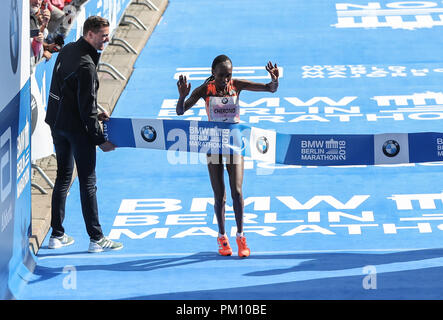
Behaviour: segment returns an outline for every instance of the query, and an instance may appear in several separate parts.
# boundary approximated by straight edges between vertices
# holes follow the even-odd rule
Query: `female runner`
[[[276,64],[274,65],[270,62],[265,66],[271,77],[271,82],[266,84],[236,79],[232,79],[232,73],[233,67],[230,58],[225,55],[219,55],[212,62],[212,75],[200,86],[194,90],[189,98],[185,100],[191,89],[191,84],[187,82],[186,76],[180,75],[177,83],[179,94],[179,98],[176,108],[176,114],[182,115],[198,102],[200,98],[205,100],[206,111],[209,121],[220,121],[234,123],[238,123],[240,115],[238,101],[239,94],[242,90],[276,92],[278,84],[279,71]],[[244,160],[242,155],[234,154],[208,154],[207,159],[209,175],[214,195],[214,208],[218,223],[219,233],[217,240],[219,247],[219,254],[225,256],[233,255],[225,229],[225,211],[226,195],[225,191],[223,157],[226,162],[237,229],[236,241],[238,246],[238,256],[243,257],[248,257],[250,252],[243,234],[243,213],[244,207],[242,191]]]

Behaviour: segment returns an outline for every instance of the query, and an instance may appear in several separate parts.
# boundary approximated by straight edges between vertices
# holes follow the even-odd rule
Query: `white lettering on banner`
[[[13,217],[13,213],[12,206],[11,202],[7,201],[11,193],[12,189],[12,165],[11,156],[12,152],[11,135],[11,129],[9,126],[0,136],[0,202],[2,210],[1,215],[0,228],[0,232],[3,232],[9,224]]]
[[[218,236],[218,232],[208,227],[193,227],[188,229],[173,236],[171,237],[174,238],[182,238],[188,236],[202,236],[206,235],[208,236],[217,237]]]
[[[190,124],[189,133],[189,143],[190,147],[201,148],[213,149],[217,150],[226,148],[226,147],[230,142],[231,134],[232,134],[230,129],[220,129],[216,127],[213,128],[199,127],[197,122]],[[182,150],[186,151],[186,148]]]
[[[355,209],[370,197],[369,195],[358,195],[354,196],[349,200],[345,203],[338,201],[335,197],[328,195],[323,195],[321,196],[314,196],[304,204],[301,204],[298,200],[291,196],[277,196],[276,198],[286,205],[289,209],[294,210],[307,210],[311,209],[322,202],[326,202],[331,206],[336,209]]]
[[[380,225],[376,224],[346,224],[344,225],[330,225],[330,227],[344,227],[348,228],[348,234],[357,235],[361,235],[362,233],[362,227],[377,227]]]
[[[264,66],[254,66],[248,67],[234,66],[233,69],[233,78],[238,78],[251,80],[254,79],[272,79]],[[178,80],[180,75],[186,76],[188,80],[205,80],[212,75],[210,67],[191,67],[189,68],[176,68],[176,72],[173,77],[176,80]],[[279,71],[279,77],[282,78],[284,73],[283,67],[278,67]]]
[[[30,181],[30,171],[28,170],[26,170],[17,183],[17,199],[20,197],[25,188],[28,184]]]
[[[296,106],[309,106],[317,104],[321,102],[330,106],[343,106],[347,105],[356,99],[358,97],[354,96],[348,97],[347,96],[342,98],[338,101],[336,101],[328,97],[314,97],[310,99],[305,102],[296,97],[286,97],[285,99],[293,105]]]
[[[258,211],[270,211],[270,203],[271,197],[249,197],[244,200],[244,206],[245,208],[251,204],[254,204],[253,210]],[[214,205],[214,198],[193,198],[191,205],[190,212],[203,212],[207,211],[207,204]],[[226,205],[226,211],[233,211],[233,207],[229,206],[230,205]]]
[[[439,157],[443,157],[443,140],[442,138],[438,138],[436,139],[437,155]]]
[[[342,235],[363,235],[376,232],[387,235],[402,235],[410,233],[419,234],[427,234],[437,231],[443,231],[443,213],[430,213],[430,210],[441,210],[443,206],[443,192],[426,194],[396,194],[385,198],[394,201],[394,208],[389,207],[389,203],[383,207],[391,211],[397,209],[397,215],[383,215],[383,223],[377,223],[378,214],[372,210],[358,210],[368,203],[369,195],[352,195],[342,202],[332,195],[314,195],[304,203],[292,196],[285,195],[272,197],[266,196],[245,198],[245,207],[254,213],[244,213],[244,232],[266,237],[283,236],[302,236],[306,234],[315,234],[327,236]],[[217,228],[217,220],[213,210],[213,198],[193,198],[189,208],[182,208],[180,199],[156,199],[122,199],[119,211],[115,218],[109,237],[116,240],[125,237],[133,239],[161,239],[170,238],[174,239],[198,236],[216,237],[218,233]],[[227,206],[226,221],[235,225],[231,227],[230,235],[234,237],[236,233],[235,218],[232,207]],[[400,217],[403,210],[427,210],[422,215],[411,217],[409,211],[406,217]],[[143,214],[149,211],[156,214]]]
[[[430,223],[419,223],[415,226],[404,226],[400,227],[395,225],[396,224],[383,224],[384,232],[387,234],[397,234],[397,230],[402,229],[418,229],[420,233],[431,233],[432,229]]]
[[[17,160],[17,177],[20,177],[26,168],[29,164],[30,159],[29,154],[30,153],[26,153],[24,156]]]
[[[436,201],[440,203],[439,208],[443,208],[443,191],[442,193],[430,194],[397,194],[387,198],[393,200],[394,200],[396,204],[398,210],[410,210],[414,209],[414,202],[418,203],[419,209],[424,210],[436,209],[437,207]]]
[[[140,234],[133,231],[129,229],[111,229],[111,230],[108,236],[111,239],[120,239],[121,236],[124,235],[131,239],[143,239],[148,236],[153,234],[155,239],[163,239],[167,238],[168,234],[169,228],[155,228],[148,230],[141,233]]]
[[[0,201],[3,203],[9,195],[11,191],[12,181],[12,161],[11,156],[12,152],[11,135],[11,128],[9,127],[0,135]]]
[[[1,219],[0,232],[3,232],[6,228],[12,219],[13,217],[12,207],[10,206],[8,206],[5,211],[4,210],[1,214]]]
[[[128,215],[119,215],[115,218],[113,226],[121,227],[130,226],[135,226],[154,225],[159,223],[159,216],[151,215],[134,215],[136,216]]]
[[[347,213],[341,212],[329,212],[328,214],[329,218],[329,222],[341,222],[341,217],[345,217],[351,219],[364,222],[370,221],[374,221],[374,215],[372,211],[362,211],[362,215],[361,216],[353,215]]]
[[[301,160],[324,160],[328,161],[333,160],[346,160],[346,143],[343,139],[338,141],[331,138],[331,139],[325,141],[323,140],[302,140],[300,152],[301,152]]]
[[[431,68],[428,66],[419,65],[415,66],[414,65],[402,66],[397,65],[385,66],[365,65],[359,64],[361,65],[306,65],[301,67],[302,72],[301,74],[303,79],[310,79],[308,78],[319,79],[350,78],[350,79],[366,77],[367,78],[383,78],[390,77],[394,78],[399,77],[425,77],[430,75],[437,76],[443,73],[443,68],[438,66]]]
[[[23,152],[29,147],[30,141],[29,126],[30,128],[28,120],[26,123],[23,130],[22,130],[17,138],[17,160]]]
[[[270,213],[265,213],[264,218],[264,223],[301,223],[305,221],[300,219],[296,220],[278,220],[276,212],[268,212]]]
[[[394,29],[403,29],[412,30],[420,28],[430,28],[443,25],[443,7],[438,7],[440,2],[422,1],[403,1],[399,2],[394,2],[386,3],[384,8],[379,2],[370,2],[366,5],[362,5],[347,3],[337,3],[336,6],[338,23],[331,26],[338,28],[382,28],[386,27]]]
[[[30,175],[29,168],[31,155],[30,152],[30,126],[28,120],[20,133],[17,138],[17,199],[19,198],[27,185],[30,181]]]
[[[440,110],[442,110],[443,104],[443,92],[432,92],[428,91],[424,93],[416,93],[409,95],[396,95],[378,96],[374,96],[372,99],[376,101],[378,106],[391,106],[393,102],[393,104],[397,106],[407,106],[411,103],[416,106],[425,106],[429,104],[427,103],[431,101],[434,103],[429,103],[430,106],[441,105]]]
[[[168,215],[165,222],[165,225],[182,225],[201,224],[206,224],[205,220],[206,214],[174,214],[172,215]]]
[[[267,98],[260,98],[251,102],[239,101],[240,105],[248,105],[240,109],[241,119],[240,123],[255,124],[265,122],[277,123],[322,122],[330,122],[334,121],[349,122],[355,119],[362,119],[369,122],[386,121],[402,121],[406,120],[425,121],[443,120],[443,92],[435,92],[427,91],[422,93],[415,93],[407,95],[376,95],[370,98],[370,103],[380,107],[378,113],[362,113],[361,106],[355,104],[357,96],[345,96],[340,98],[320,97],[314,97],[303,99],[297,97]],[[220,135],[204,135],[201,131],[191,132],[190,143],[192,147],[200,147],[215,148],[220,147]],[[158,119],[184,118],[175,114],[176,99],[165,99],[159,112]],[[167,136],[168,141],[176,141],[169,150],[176,151],[186,150],[187,137],[181,132],[176,132],[172,129]],[[185,120],[206,120],[206,113],[204,104],[187,111]],[[186,155],[181,154],[170,159],[174,163],[181,160],[186,161]],[[204,128],[200,129],[197,125],[190,130],[209,130]],[[202,137],[208,137],[204,142]],[[252,105],[261,107],[251,107]],[[366,104],[369,102],[361,102]]]
[[[281,235],[284,236],[292,236],[296,234],[305,233],[320,233],[326,235],[334,235],[335,233],[325,228],[321,227],[317,225],[300,225]]]
[[[251,224],[255,224],[259,223],[257,220],[258,216],[257,214],[245,213],[243,215],[244,223]],[[234,213],[226,212],[225,215],[225,221],[235,221],[235,215]],[[213,216],[212,222],[213,224],[217,224],[217,218],[215,214]],[[267,213],[265,213],[265,219],[266,221],[266,217]]]
[[[121,203],[120,207],[118,211],[120,213],[140,213],[161,212],[179,211],[182,207],[179,205],[181,201],[177,199],[124,199]]]

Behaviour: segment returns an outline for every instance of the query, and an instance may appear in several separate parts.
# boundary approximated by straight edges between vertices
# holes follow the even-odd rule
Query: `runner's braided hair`
[[[212,67],[212,73],[216,67],[219,63],[222,63],[228,61],[231,63],[232,66],[232,62],[231,60],[228,56],[224,55],[219,55],[213,60]],[[211,76],[206,79],[204,83],[208,83],[210,81],[214,80],[215,78],[213,74]]]

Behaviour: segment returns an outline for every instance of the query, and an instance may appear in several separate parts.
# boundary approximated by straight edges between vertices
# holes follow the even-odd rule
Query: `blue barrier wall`
[[[30,234],[31,216],[30,177],[30,85],[29,76],[30,70],[29,61],[29,19],[22,17],[28,17],[29,11],[29,0],[8,0],[0,13],[0,33],[3,39],[4,48],[0,53],[0,71],[2,75],[2,80],[0,92],[0,298],[7,298],[11,296],[11,288],[18,285],[16,276],[29,256],[28,238]]]

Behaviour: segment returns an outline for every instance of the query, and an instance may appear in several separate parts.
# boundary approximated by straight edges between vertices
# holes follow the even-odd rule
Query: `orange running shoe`
[[[228,237],[225,235],[221,237],[217,237],[217,241],[219,246],[219,250],[218,251],[220,255],[225,256],[231,256],[232,254],[232,250],[230,245],[229,244]]]
[[[236,240],[238,247],[238,255],[241,257],[248,257],[250,254],[250,250],[247,245],[246,242],[246,238],[243,236],[239,237],[237,237]]]

